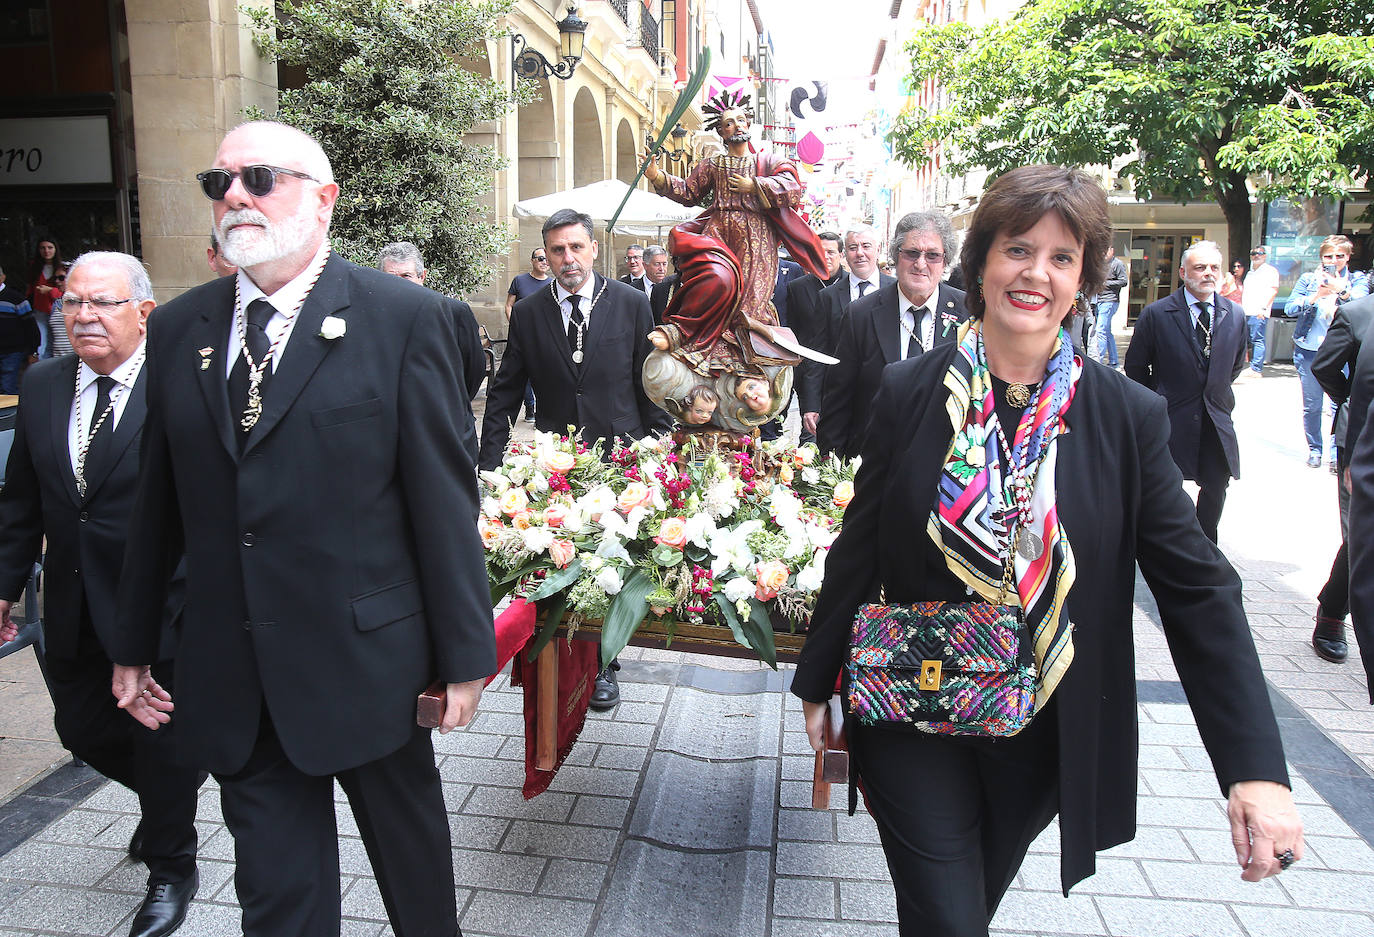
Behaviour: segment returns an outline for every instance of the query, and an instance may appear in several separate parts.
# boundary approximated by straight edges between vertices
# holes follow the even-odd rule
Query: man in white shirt
[[[1265,333],[1273,302],[1277,295],[1280,278],[1279,273],[1273,265],[1267,262],[1267,248],[1262,244],[1250,250],[1251,268],[1243,283],[1242,306],[1245,313],[1251,350],[1250,367],[1245,377],[1252,379],[1261,375],[1265,357]]]

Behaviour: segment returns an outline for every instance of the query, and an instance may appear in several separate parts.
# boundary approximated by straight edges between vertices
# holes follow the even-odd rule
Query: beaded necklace
[[[122,382],[116,380],[116,386],[112,389],[106,406],[85,435],[81,434],[82,412],[82,395],[80,367],[78,365],[75,381],[75,413],[77,437],[77,456],[74,474],[79,495],[84,497],[88,486],[84,473],[86,460],[90,444],[92,440],[113,412],[116,405],[129,388]],[[129,373],[137,374],[146,353],[146,344],[139,349]]]

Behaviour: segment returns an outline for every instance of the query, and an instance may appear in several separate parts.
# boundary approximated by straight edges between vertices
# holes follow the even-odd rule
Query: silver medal
[[[582,364],[584,356],[582,350],[577,350],[572,353],[572,359],[575,364]]]
[[[1019,532],[1017,543],[1017,551],[1020,556],[1029,561],[1039,560],[1044,551],[1044,544],[1041,538],[1029,530],[1023,530]]]

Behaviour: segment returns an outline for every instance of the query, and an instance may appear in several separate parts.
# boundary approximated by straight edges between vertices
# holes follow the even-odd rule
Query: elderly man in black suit
[[[155,305],[148,275],[136,257],[112,252],[86,253],[71,266],[62,308],[75,354],[38,362],[26,375],[0,502],[0,596],[0,642],[16,636],[9,610],[24,588],[46,536],[44,646],[37,656],[52,695],[55,728],[65,747],[107,777],[136,792],[142,814],[128,852],[149,868],[148,892],[132,923],[131,937],[159,937],[177,930],[197,889],[195,816],[198,790],[206,773],[175,764],[172,736],[142,727],[119,711],[109,693],[116,596],[139,467],[139,442],[146,414],[145,334],[147,317]],[[174,598],[150,620],[155,678],[170,689],[179,601]]]
[[[1197,516],[1205,534],[1215,543],[1230,478],[1239,478],[1238,444],[1231,416],[1235,401],[1232,385],[1245,363],[1245,317],[1240,307],[1217,292],[1224,267],[1220,247],[1211,241],[1198,241],[1183,252],[1179,274],[1185,285],[1169,296],[1145,307],[1138,319],[1124,365],[1127,375],[1167,398],[1171,425],[1170,451],[1184,478],[1198,482]]]
[[[647,297],[634,287],[608,280],[592,271],[599,251],[590,216],[570,210],[561,210],[548,217],[541,232],[554,277],[548,288],[517,302],[512,309],[507,347],[491,389],[481,435],[480,468],[490,469],[500,465],[527,379],[541,403],[536,418],[536,430],[563,433],[573,426],[587,442],[637,439],[670,429],[672,420],[648,398],[640,380],[653,324]],[[611,708],[620,700],[614,661],[599,676],[589,704],[598,711]]]
[[[846,232],[844,255],[849,273],[821,290],[816,305],[817,312],[805,338],[798,336],[808,347],[832,355],[839,338],[839,326],[851,302],[895,282],[895,278],[880,272],[878,265],[879,236],[873,227],[855,227]],[[806,358],[798,368],[796,376],[803,430],[816,434],[825,383],[828,378],[825,365]]]
[[[442,297],[421,287],[332,256],[327,234],[338,191],[327,156],[310,136],[282,124],[255,121],[227,134],[210,169],[199,176],[226,254],[240,273],[188,291],[157,313],[148,337],[148,405],[139,488],[122,578],[112,653],[119,704],[150,727],[175,717],[183,756],[215,773],[236,856],[236,883],[245,937],[334,937],[340,930],[339,862],[334,797],[336,780],[348,797],[396,935],[454,935],[458,928],[447,812],[429,731],[415,725],[416,695],[434,680],[447,684],[443,732],[470,721],[497,659],[477,516],[477,474],[462,441],[468,415],[451,315]],[[175,707],[149,681],[168,570],[185,549],[187,605],[178,650]]]
[[[843,250],[843,239],[838,233],[829,231],[818,234],[826,261],[827,275],[824,280],[810,273],[789,281],[786,288],[787,304],[790,323],[799,342],[808,347],[815,347],[813,336],[825,329],[819,321],[821,310],[819,299],[822,290],[838,281],[844,273],[841,261]],[[824,373],[823,368],[815,375],[805,362],[794,370],[794,383],[799,407],[803,414],[819,412],[820,387],[811,387],[813,378],[819,383]],[[808,419],[804,416],[800,437],[802,443],[815,442],[815,417]]]
[[[654,283],[648,278],[645,261],[645,248],[638,244],[634,244],[626,249],[625,260],[628,272],[620,277],[619,281],[643,292],[647,297]]]
[[[839,325],[835,353],[840,363],[831,366],[826,376],[817,439],[821,452],[834,452],[848,459],[858,455],[869,423],[870,406],[880,384],[883,367],[956,339],[958,326],[967,319],[963,291],[941,282],[947,259],[954,256],[955,236],[948,218],[939,212],[911,212],[900,219],[894,231],[891,252],[897,276],[895,281],[853,302]]]

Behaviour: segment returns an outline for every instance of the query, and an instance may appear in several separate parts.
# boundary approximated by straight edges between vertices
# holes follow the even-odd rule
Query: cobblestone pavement
[[[811,759],[796,702],[783,692],[788,675],[745,662],[636,649],[623,654],[622,703],[610,713],[594,714],[550,791],[528,802],[521,799],[523,749],[520,693],[498,677],[472,727],[435,740],[450,814],[462,926],[470,937],[649,937],[653,935],[805,937],[889,937],[896,934],[892,893],[873,824],[867,815],[845,816],[838,785],[829,811],[810,809]],[[1141,731],[1139,834],[1133,842],[1100,855],[1097,874],[1064,899],[1059,892],[1056,829],[1038,839],[992,926],[998,935],[1130,935],[1219,937],[1314,932],[1330,937],[1374,935],[1374,719],[1356,654],[1342,667],[1319,662],[1309,648],[1314,600],[1338,543],[1334,477],[1306,467],[1297,381],[1291,369],[1276,368],[1261,381],[1237,385],[1244,479],[1234,482],[1222,525],[1223,546],[1243,575],[1248,612],[1281,723],[1307,834],[1307,860],[1278,879],[1255,885],[1239,882],[1221,798],[1173,670],[1148,592],[1137,589],[1136,618]],[[141,896],[144,874],[123,852],[136,820],[136,800],[119,787],[65,765],[0,807],[0,930],[0,934],[123,935]],[[230,842],[211,782],[200,799],[202,888],[180,935],[237,935]],[[378,893],[348,808],[339,801],[345,935],[389,934]]]

